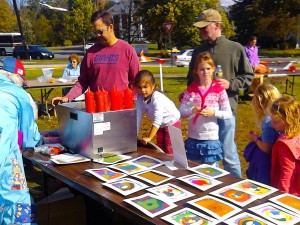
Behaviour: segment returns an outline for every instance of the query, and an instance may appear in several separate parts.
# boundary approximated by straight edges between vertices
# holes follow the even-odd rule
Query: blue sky
[[[228,6],[234,4],[234,1],[232,0],[220,0],[222,6]]]

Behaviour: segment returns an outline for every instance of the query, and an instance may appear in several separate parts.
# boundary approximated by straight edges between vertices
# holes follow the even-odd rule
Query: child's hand
[[[200,113],[201,112],[201,108],[197,106],[193,106],[192,111],[192,113],[196,115]]]
[[[249,131],[249,136],[250,140],[256,142],[258,138],[258,136],[259,135],[255,134],[256,133],[252,130]]]
[[[151,141],[151,138],[142,138],[142,143],[145,145],[149,144],[147,143]]]
[[[202,109],[199,114],[205,117],[211,117],[215,115],[215,111],[212,109],[208,109],[204,108],[206,109]]]

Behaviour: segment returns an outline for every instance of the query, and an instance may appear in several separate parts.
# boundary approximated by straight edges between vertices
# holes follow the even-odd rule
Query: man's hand
[[[52,105],[55,106],[59,103],[62,102],[64,103],[69,101],[70,100],[66,97],[54,97],[52,100]]]
[[[228,80],[224,79],[218,79],[217,81],[219,84],[220,85],[225,89],[229,89],[229,85],[230,85]]]

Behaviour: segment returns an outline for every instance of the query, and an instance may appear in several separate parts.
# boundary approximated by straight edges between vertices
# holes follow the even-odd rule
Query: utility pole
[[[16,0],[13,0],[13,4],[15,13],[17,18],[19,30],[21,35],[23,47],[24,47],[26,58],[27,59],[29,58],[28,49],[28,47],[24,37],[24,35],[21,23],[20,15],[19,10],[17,6]]]

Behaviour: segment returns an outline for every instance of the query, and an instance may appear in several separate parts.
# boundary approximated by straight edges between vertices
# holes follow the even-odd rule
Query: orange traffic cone
[[[146,62],[151,61],[151,58],[144,55],[144,53],[143,48],[140,53],[140,62]]]

